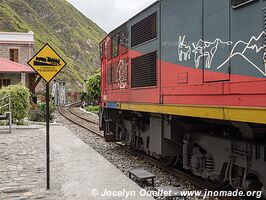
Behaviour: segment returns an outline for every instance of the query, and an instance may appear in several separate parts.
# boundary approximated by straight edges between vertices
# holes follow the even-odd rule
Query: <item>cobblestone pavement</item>
[[[12,134],[4,133],[0,133],[0,200],[21,200],[36,199],[59,200],[63,199],[63,195],[60,189],[60,164],[56,163],[52,163],[51,175],[52,173],[51,186],[51,191],[46,191],[46,167],[45,144],[45,133],[44,129],[26,129],[24,130],[13,130]]]

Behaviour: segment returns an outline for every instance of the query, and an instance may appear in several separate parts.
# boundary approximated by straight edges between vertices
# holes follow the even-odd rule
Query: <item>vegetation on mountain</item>
[[[102,29],[76,9],[66,0],[0,0],[0,31],[15,32],[24,32],[33,31],[35,35],[36,47],[37,52],[45,43],[49,43],[60,55],[67,63],[67,65],[60,74],[59,78],[67,81],[71,84],[70,88],[81,88],[84,79],[96,71],[99,67],[98,44],[103,37],[105,33]]]

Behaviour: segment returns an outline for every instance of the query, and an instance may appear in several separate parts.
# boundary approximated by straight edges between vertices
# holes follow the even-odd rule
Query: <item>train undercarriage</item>
[[[199,118],[168,115],[111,109],[103,108],[100,113],[100,127],[104,132],[106,141],[111,142],[120,141],[131,148],[161,160],[165,165],[178,167],[202,178],[213,185],[217,188],[228,186],[246,191],[262,191],[265,199],[266,179],[266,126],[261,124],[256,124]]]

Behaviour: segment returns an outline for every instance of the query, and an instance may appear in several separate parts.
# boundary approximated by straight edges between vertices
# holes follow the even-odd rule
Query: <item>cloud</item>
[[[68,0],[69,2],[89,18],[96,23],[107,32],[111,31],[146,7],[156,1],[157,0],[140,0],[136,1],[128,0]]]

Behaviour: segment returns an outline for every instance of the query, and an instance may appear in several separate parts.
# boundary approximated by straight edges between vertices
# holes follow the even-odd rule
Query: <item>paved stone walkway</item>
[[[45,135],[45,130],[44,125],[38,128],[24,129],[13,129],[12,134],[0,132],[0,200],[35,200],[39,199],[50,200],[95,200],[108,199],[112,200],[125,199],[125,196],[117,196],[116,191],[135,191],[136,194],[129,196],[128,199],[142,199],[151,200],[151,197],[140,197],[141,188],[90,147],[64,127],[59,125],[50,127],[51,133],[51,191],[46,191],[46,157],[45,150],[46,144]],[[116,194],[112,195],[113,191]]]
[[[44,130],[36,129],[30,129],[18,130],[14,129],[11,134],[0,132],[0,200],[17,200],[40,199],[55,200],[64,199],[60,189],[60,176],[58,172],[60,171],[60,165],[56,163],[53,163],[52,173],[54,178],[51,183],[51,191],[46,191],[46,175],[45,142],[45,134]]]
[[[64,192],[64,200],[122,200],[126,199],[126,192],[131,193],[127,197],[128,200],[153,200],[152,197],[141,195],[141,190],[143,194],[143,191],[139,186],[103,157],[66,128],[62,126],[55,126],[51,128],[51,149],[53,150],[52,154],[54,157],[52,160],[53,163],[64,163],[61,169],[62,179],[61,178],[62,186],[61,190]]]

